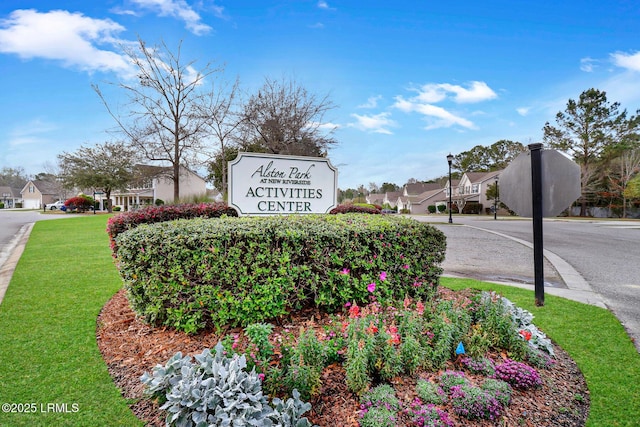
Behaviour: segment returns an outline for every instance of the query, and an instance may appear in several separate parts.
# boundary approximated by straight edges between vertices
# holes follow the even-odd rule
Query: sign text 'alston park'
[[[228,203],[238,211],[239,215],[309,214],[314,213],[327,213],[337,205],[337,171],[326,158],[276,155],[257,153],[239,153],[238,157],[229,163]]]

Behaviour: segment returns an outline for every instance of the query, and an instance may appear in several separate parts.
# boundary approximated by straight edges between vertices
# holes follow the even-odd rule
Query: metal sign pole
[[[543,217],[542,194],[542,176],[541,155],[543,144],[539,143],[527,145],[530,150],[531,158],[532,200],[533,236],[534,266],[535,302],[536,306],[544,306],[544,266],[543,243]]]

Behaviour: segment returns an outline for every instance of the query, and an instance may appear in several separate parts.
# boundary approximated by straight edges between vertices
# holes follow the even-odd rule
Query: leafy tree
[[[607,155],[618,147],[636,138],[640,120],[635,116],[628,118],[626,110],[620,111],[620,103],[609,103],[605,92],[591,88],[581,93],[578,100],[569,99],[564,112],[557,112],[556,117],[556,126],[551,126],[548,121],[544,127],[544,142],[550,147],[569,153],[581,167],[581,180],[582,190],[580,215],[585,217],[588,199],[589,195],[594,193],[594,185],[598,165]]]
[[[211,162],[207,166],[208,175],[207,176],[207,180],[213,183],[215,187],[224,193],[226,192],[227,178],[228,174],[227,167],[228,162],[237,158],[239,152],[243,151],[247,152],[260,153],[264,153],[264,147],[258,143],[240,145],[236,144],[227,147],[216,154]]]
[[[107,142],[91,147],[84,146],[72,153],[64,152],[58,156],[61,170],[61,179],[66,187],[92,188],[105,193],[106,200],[110,200],[111,192],[119,189],[124,190],[134,178],[134,167],[137,156],[134,150],[123,142]],[[111,213],[110,202],[107,208]]]
[[[23,167],[19,167],[13,168],[4,166],[0,171],[0,186],[6,186],[14,188],[18,188],[22,189],[29,179],[29,178],[25,172]]]
[[[93,86],[128,141],[149,160],[172,165],[172,174],[168,177],[173,180],[174,192],[174,200],[180,200],[180,188],[179,179],[181,166],[190,167],[202,162],[202,154],[207,152],[206,137],[210,131],[211,117],[203,113],[215,98],[215,91],[205,91],[206,78],[222,69],[214,69],[208,64],[199,71],[194,68],[195,61],[184,62],[181,53],[181,42],[175,54],[164,43],[155,47],[147,47],[144,41],[140,40],[136,49],[124,47],[124,51],[136,69],[137,75],[135,81],[123,81],[116,85],[128,95],[131,108],[127,117],[120,117],[112,111],[98,86]]]
[[[624,191],[625,197],[629,199],[640,199],[640,174],[637,174],[634,178],[629,181],[627,186]]]
[[[252,143],[258,143],[263,146],[265,152],[276,154],[314,156],[326,156],[328,149],[338,142],[332,137],[335,127],[324,124],[324,115],[335,107],[327,96],[319,97],[310,93],[296,82],[292,80],[277,80],[266,78],[263,85],[256,94],[251,96],[245,105],[243,115],[242,140]]]
[[[469,150],[454,156],[452,164],[452,168],[461,172],[486,172],[504,169],[518,155],[527,150],[522,143],[507,140],[500,140],[487,147],[478,145]]]
[[[380,187],[380,192],[382,193],[399,191],[400,187],[393,183],[384,182]]]

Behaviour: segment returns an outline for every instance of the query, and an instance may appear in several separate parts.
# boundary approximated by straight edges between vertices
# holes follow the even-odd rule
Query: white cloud
[[[457,103],[475,103],[489,100],[497,98],[497,94],[484,82],[476,81],[469,82],[469,88],[465,88],[459,85],[454,85],[446,83],[436,84],[434,83],[426,84],[418,88],[411,89],[419,94],[414,98],[420,102],[431,103],[436,103],[445,100],[449,94],[453,94],[452,100]]]
[[[335,10],[335,8],[330,7],[328,3],[326,1],[322,0],[320,0],[319,2],[318,0],[317,6],[318,8],[326,10]]]
[[[612,61],[616,66],[627,69],[633,71],[640,71],[640,51],[633,54],[618,52],[611,54]]]
[[[431,129],[455,126],[460,126],[469,129],[475,129],[473,122],[461,116],[455,114],[442,107],[433,104],[450,100],[458,104],[468,103],[476,103],[497,98],[497,94],[484,82],[472,81],[466,87],[444,83],[437,84],[431,83],[408,89],[418,94],[406,100],[403,96],[396,96],[393,107],[407,113],[416,112],[423,115],[428,124],[426,129]],[[482,112],[475,112],[474,115],[480,115]]]
[[[400,96],[398,96],[394,105],[395,108],[407,113],[416,112],[423,115],[428,124],[425,129],[429,130],[443,127],[447,128],[456,125],[471,129],[475,128],[475,125],[470,121],[462,117],[457,116],[441,107],[426,103],[423,103],[416,99],[407,100]]]
[[[390,114],[391,113],[385,112],[374,115],[365,115],[351,114],[357,121],[348,125],[367,132],[386,134],[392,134],[392,132],[387,128],[396,126],[396,122],[389,118]]]
[[[376,108],[377,106],[378,101],[382,99],[382,95],[376,95],[378,96],[373,96],[368,98],[367,100],[368,101],[363,104],[358,105],[357,108],[369,109]]]
[[[320,22],[317,22],[317,23],[310,25],[309,24],[309,28],[316,29],[322,29],[324,28],[324,24]]]
[[[516,109],[517,113],[522,116],[527,116],[530,110],[530,107],[520,107]]]
[[[99,49],[96,45],[102,44],[113,45],[120,43],[116,35],[125,29],[119,24],[108,19],[92,19],[81,14],[58,10],[42,13],[32,10],[17,10],[11,13],[8,18],[0,21],[0,52],[14,54],[26,59],[43,58],[62,62],[64,66],[90,72],[97,71],[114,71],[121,74],[130,74],[131,65],[125,56],[108,50]]]
[[[593,72],[596,65],[598,61],[592,58],[588,57],[580,59],[580,69],[585,72]]]
[[[211,31],[211,27],[201,22],[201,18],[199,14],[194,11],[192,7],[187,4],[185,0],[130,0],[140,7],[154,11],[160,16],[167,16],[176,18],[185,22],[187,29],[196,35],[200,35],[205,34]],[[223,9],[216,5],[215,11],[217,15],[221,15]]]

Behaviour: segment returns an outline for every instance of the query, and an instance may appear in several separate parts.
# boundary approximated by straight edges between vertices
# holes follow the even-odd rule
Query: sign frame
[[[236,158],[228,163],[228,205],[236,209],[239,216],[254,216],[300,214],[316,214],[327,213],[337,206],[338,172],[328,158],[284,155],[244,152],[239,152]]]

